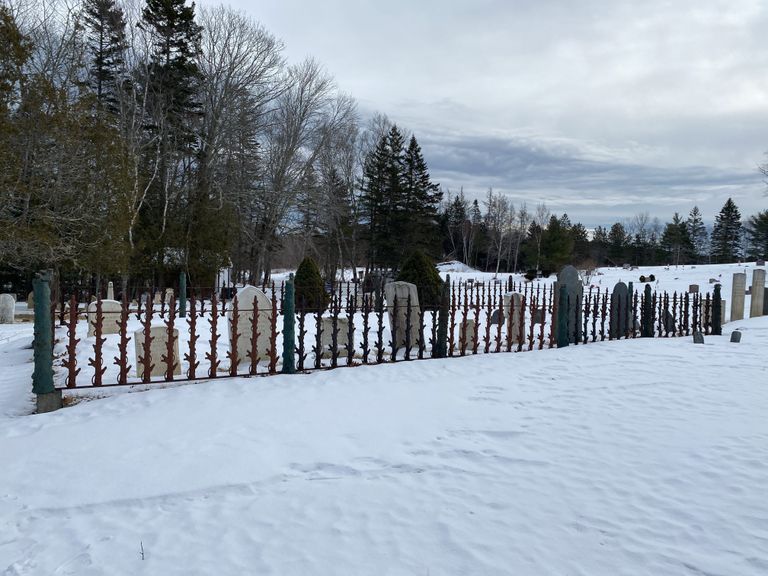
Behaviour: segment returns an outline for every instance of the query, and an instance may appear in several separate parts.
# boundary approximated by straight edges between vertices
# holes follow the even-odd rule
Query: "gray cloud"
[[[694,202],[711,218],[730,194],[746,215],[768,205],[757,166],[768,148],[768,43],[768,4],[757,0],[587,0],[423,0],[355,1],[261,0],[258,4],[237,0],[233,3],[251,13],[287,43],[287,56],[294,61],[311,54],[326,65],[342,89],[356,97],[364,110],[380,110],[418,135],[435,177],[455,190],[462,186],[478,194],[491,185],[519,199],[545,200],[555,209],[595,223],[645,210],[667,219],[675,210],[687,212]]]

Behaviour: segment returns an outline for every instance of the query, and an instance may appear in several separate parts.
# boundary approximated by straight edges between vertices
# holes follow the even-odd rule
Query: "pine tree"
[[[437,238],[437,209],[442,198],[439,186],[431,181],[427,166],[415,136],[412,136],[403,158],[403,198],[398,221],[404,229],[401,237],[404,244],[404,249],[419,250],[434,254],[436,250]]]
[[[572,226],[569,231],[573,247],[573,259],[576,263],[582,261],[589,257],[589,238],[586,228],[579,222]]]
[[[708,236],[699,207],[694,206],[689,215],[686,224],[688,235],[693,246],[693,254],[696,261],[703,261],[707,255],[708,249]]]
[[[764,210],[752,216],[747,220],[746,227],[748,242],[748,257],[755,259],[765,259],[768,255],[768,210]]]
[[[544,273],[557,271],[564,265],[570,262],[573,248],[573,240],[569,232],[569,229],[563,226],[563,219],[559,219],[554,215],[552,215],[546,229],[543,233],[541,245],[541,251],[542,263],[541,268]]]
[[[689,260],[694,248],[689,235],[686,223],[676,211],[673,217],[672,221],[666,225],[661,241],[662,247],[669,252],[672,263],[676,266]]]
[[[184,0],[146,0],[146,5],[142,12],[143,24],[151,30],[153,46],[151,73],[151,81],[154,93],[158,98],[157,104],[172,127],[179,130],[191,113],[196,113],[201,105],[195,99],[198,82],[201,78],[196,59],[200,49],[200,40],[202,29],[195,21],[194,4],[187,6]]]
[[[712,256],[716,262],[723,263],[732,262],[741,257],[742,253],[741,249],[742,231],[741,216],[737,207],[730,197],[725,204],[716,218],[711,237],[711,248]]]
[[[617,222],[612,225],[608,233],[607,239],[608,241],[608,256],[614,265],[622,265],[630,239],[626,232],[625,228],[622,223]]]
[[[118,104],[118,85],[120,81],[120,71],[124,63],[124,54],[127,47],[125,28],[126,24],[122,8],[118,6],[114,0],[86,0],[84,7],[84,19],[89,29],[87,44],[92,60],[90,71],[91,85],[101,106],[111,112],[116,112]]]

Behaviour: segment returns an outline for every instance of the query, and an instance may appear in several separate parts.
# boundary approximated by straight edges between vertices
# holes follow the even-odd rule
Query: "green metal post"
[[[438,313],[438,325],[436,339],[437,340],[434,344],[435,347],[434,358],[445,358],[447,355],[447,337],[449,310],[450,288],[450,276],[448,275],[441,287],[440,302]]]
[[[568,327],[569,312],[568,307],[568,298],[567,287],[564,285],[559,288],[559,295],[557,315],[557,348],[565,347],[569,346]]]
[[[50,282],[51,278],[51,272],[40,272],[33,281],[34,301],[34,339],[33,346],[34,368],[32,379],[32,392],[37,395],[37,412],[47,412],[55,410],[61,407],[61,391],[55,388],[53,377],[53,347]]]
[[[185,317],[186,315],[187,298],[186,297],[187,288],[186,283],[186,274],[183,270],[180,274],[179,283],[179,288],[178,309],[179,317]]]
[[[295,357],[295,308],[294,285],[294,277],[292,273],[285,285],[283,300],[283,356],[282,373],[287,374],[296,374]]]

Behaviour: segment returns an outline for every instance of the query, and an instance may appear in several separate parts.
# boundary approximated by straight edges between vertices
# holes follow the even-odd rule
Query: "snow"
[[[369,575],[549,574],[620,575],[756,575],[768,573],[768,500],[763,496],[768,478],[768,383],[765,351],[768,346],[768,316],[726,324],[722,337],[707,336],[705,345],[694,345],[690,338],[621,340],[520,354],[495,354],[322,371],[304,375],[230,379],[140,392],[138,387],[110,389],[55,413],[32,416],[29,390],[31,323],[0,327],[0,575],[13,576],[45,574],[272,575],[340,574]],[[704,285],[711,270],[665,278],[659,282]],[[734,328],[744,332],[740,345],[728,342]]]

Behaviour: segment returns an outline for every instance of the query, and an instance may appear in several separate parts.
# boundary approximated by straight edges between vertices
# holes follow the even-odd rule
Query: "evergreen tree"
[[[604,263],[607,256],[608,246],[608,233],[604,227],[598,225],[594,232],[590,248],[590,252],[591,256],[595,261],[596,266],[602,266]]]
[[[725,204],[716,218],[711,237],[711,250],[712,256],[717,262],[722,263],[732,262],[740,258],[742,254],[741,248],[742,232],[742,228],[740,212],[730,197]]]
[[[661,240],[661,244],[664,249],[668,251],[672,263],[676,266],[689,260],[694,248],[689,235],[686,223],[676,211],[671,222],[667,223]]]
[[[439,186],[431,181],[427,166],[415,136],[412,136],[403,158],[402,199],[397,222],[402,231],[401,242],[403,246],[403,254],[407,250],[421,250],[432,254],[436,253],[437,237],[437,209],[442,198]]]
[[[573,248],[572,259],[576,262],[583,261],[589,257],[589,238],[586,228],[580,223],[576,223],[569,230]]]
[[[613,265],[622,265],[626,255],[626,250],[630,239],[627,234],[625,228],[621,223],[617,222],[612,225],[607,236],[608,245],[607,254]]]
[[[571,261],[571,257],[573,248],[573,240],[569,232],[569,229],[563,226],[563,219],[559,219],[554,215],[552,215],[545,231],[543,232],[541,246],[541,268],[544,273],[557,271],[563,266]]]
[[[117,109],[118,103],[117,92],[124,60],[124,54],[127,47],[125,29],[126,25],[123,10],[116,4],[115,0],[86,0],[84,6],[84,20],[89,30],[87,40],[87,45],[92,61],[90,69],[91,85],[101,106],[114,113]]]
[[[443,283],[438,271],[432,259],[421,250],[415,250],[404,261],[401,269],[398,274],[397,280],[411,283],[416,285],[418,293],[420,306],[425,309],[435,309],[439,305],[441,289]]]
[[[693,247],[693,254],[696,261],[703,261],[708,253],[708,236],[699,207],[695,206],[690,212],[686,223],[687,231]]]
[[[764,210],[752,216],[748,219],[745,227],[748,241],[748,257],[755,259],[765,259],[768,255],[768,210]]]

